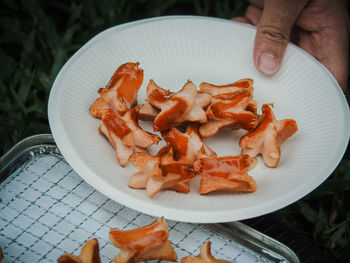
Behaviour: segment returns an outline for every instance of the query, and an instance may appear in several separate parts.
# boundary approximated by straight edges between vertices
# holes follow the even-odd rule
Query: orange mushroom
[[[156,108],[150,104],[148,103],[143,104],[139,105],[139,118],[142,120],[154,120],[154,118],[158,115],[160,111]]]
[[[180,125],[185,122],[197,122],[204,123],[208,120],[206,114],[203,108],[209,105],[212,97],[207,93],[200,93],[194,84],[189,80],[179,92],[175,93],[171,93],[159,87],[151,79],[147,89],[147,97],[146,101],[160,110],[159,114],[155,118],[153,125],[155,131],[162,131]]]
[[[213,120],[218,120],[229,119],[234,120],[244,129],[249,130],[253,129],[257,126],[258,122],[257,115],[253,112],[247,109],[248,105],[250,105],[253,97],[252,93],[245,90],[239,92],[234,94],[231,96],[224,99],[219,99],[214,97],[211,104],[206,112],[208,117]]]
[[[208,93],[213,96],[218,96],[218,98],[223,98],[227,95],[230,96],[234,94],[243,90],[246,90],[252,93],[253,91],[253,83],[254,83],[252,79],[246,78],[247,79],[242,79],[230,84],[222,85],[216,85],[204,82],[201,83],[199,87],[201,92],[205,92]]]
[[[61,255],[58,259],[58,263],[99,263],[101,262],[99,252],[99,248],[97,239],[92,239],[88,241],[87,241],[81,250],[80,254],[81,255],[77,256],[70,254],[65,254]]]
[[[143,70],[138,67],[140,63],[133,63],[129,62],[121,65],[114,73],[105,88],[101,88],[98,92],[100,95],[90,107],[90,112],[94,117],[98,118],[102,117],[103,110],[108,107],[112,107],[115,112],[122,114],[132,107],[136,102],[138,92],[142,84],[143,78]]]
[[[253,159],[248,155],[240,155],[238,156],[229,156],[214,158],[201,158],[194,163],[194,170],[201,177],[200,190],[199,189],[200,194],[208,194],[208,193],[221,190],[236,191],[252,192],[256,191],[257,187],[255,180],[246,173],[257,165],[257,159]]]
[[[206,112],[208,119],[206,123],[201,124],[199,131],[202,137],[207,138],[215,134],[224,127],[230,127],[233,129],[237,129],[242,128],[248,130],[254,129],[258,123],[258,117],[256,111],[256,103],[253,99],[253,79],[243,79],[231,84],[218,86],[213,84],[203,83],[200,84],[200,89],[202,92],[206,92],[212,95],[212,100]]]
[[[177,160],[185,162],[192,164],[196,161],[198,157],[216,157],[216,153],[207,146],[203,141],[198,132],[198,129],[193,125],[189,125],[185,133],[182,133],[175,128],[172,128],[161,133],[165,141],[174,148],[175,154],[177,156]]]
[[[254,130],[248,133],[241,138],[239,144],[242,149],[242,153],[250,155],[253,158],[259,154],[261,154],[265,164],[268,167],[274,168],[277,167],[280,157],[281,151],[280,147],[287,139],[295,134],[298,129],[296,121],[292,119],[276,120],[272,110],[268,103],[262,106],[262,119],[258,127]]]
[[[150,224],[146,226],[131,230],[124,231],[119,229],[110,229],[109,238],[113,245],[119,248],[120,252],[114,259],[114,263],[133,263],[151,260],[157,260],[177,261],[177,255],[170,242],[168,239],[169,235],[168,226],[163,217],[161,217]]]
[[[189,192],[188,182],[195,177],[195,174],[191,164],[174,160],[173,156],[174,154],[172,148],[167,146],[160,150],[156,157],[146,153],[136,153],[131,156],[130,160],[139,171],[130,177],[129,187],[139,189],[145,189],[149,197],[154,197],[161,189],[168,189],[180,192],[187,193]]]
[[[100,132],[106,136],[113,146],[115,148],[118,160],[121,166],[126,166],[131,155],[136,152],[142,152],[146,151],[145,148],[158,143],[160,139],[158,136],[145,131],[138,125],[137,119],[138,111],[138,107],[136,107],[131,110],[127,111],[124,116],[121,116],[116,113],[110,108],[106,109],[103,113],[102,118],[102,123],[99,128]]]
[[[202,245],[200,249],[200,254],[197,256],[188,256],[181,259],[181,263],[234,263],[230,261],[217,259],[213,257],[210,250],[211,244],[211,243],[212,242],[208,241]]]

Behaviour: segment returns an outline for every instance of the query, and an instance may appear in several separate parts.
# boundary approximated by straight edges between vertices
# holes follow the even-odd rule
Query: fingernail
[[[278,59],[273,55],[273,54],[264,52],[260,55],[258,67],[264,74],[269,75],[276,73],[279,67]]]

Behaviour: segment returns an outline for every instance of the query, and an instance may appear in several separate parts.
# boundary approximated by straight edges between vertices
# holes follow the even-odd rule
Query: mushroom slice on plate
[[[250,92],[254,91],[253,90],[253,80],[248,78],[246,79],[242,79],[230,84],[222,85],[217,85],[206,83],[207,82],[202,82],[199,87],[201,92],[206,92],[213,96],[224,96],[228,94],[233,94],[239,92],[243,90],[247,90]]]
[[[115,148],[118,160],[121,166],[126,166],[131,155],[136,152],[145,152],[147,147],[158,143],[160,139],[158,136],[145,131],[138,125],[137,121],[138,107],[136,107],[131,110],[129,110],[122,116],[116,113],[110,108],[105,110],[102,116],[102,123],[99,128],[100,132],[106,136],[113,146]]]
[[[175,152],[176,160],[186,162],[192,164],[196,161],[198,157],[216,157],[216,153],[207,146],[203,141],[198,132],[198,129],[193,125],[189,125],[185,133],[182,133],[175,128],[172,128],[161,133],[165,141],[173,147]]]
[[[244,90],[227,97],[223,99],[214,97],[211,103],[206,112],[209,119],[216,120],[221,120],[226,119],[237,120],[237,122],[243,129],[250,130],[255,128],[258,124],[258,116],[248,108],[248,105],[252,105],[253,94],[246,90]]]
[[[295,134],[298,129],[296,121],[292,119],[276,120],[272,110],[268,103],[262,106],[262,119],[258,127],[254,130],[248,133],[241,138],[239,144],[242,149],[242,153],[250,155],[253,158],[259,154],[261,154],[265,164],[268,167],[274,168],[277,167],[280,157],[281,152],[280,147],[286,140]]]
[[[200,83],[200,91],[205,92],[213,96],[211,102],[206,112],[209,121],[200,125],[199,131],[202,137],[207,138],[212,136],[222,129],[222,128],[229,127],[233,129],[241,129],[249,130],[253,129],[258,125],[257,104],[255,100],[253,100],[253,79],[243,79],[234,83],[220,86],[206,83]]]
[[[155,131],[162,131],[180,125],[185,122],[197,122],[204,123],[207,121],[207,117],[204,108],[210,104],[211,99],[211,95],[207,93],[199,93],[193,82],[189,80],[179,92],[173,94],[169,93],[165,93],[166,90],[154,87],[149,89],[146,101],[160,110],[154,121],[153,126]],[[149,85],[154,86],[153,80]]]
[[[139,119],[144,120],[154,120],[154,118],[158,115],[159,111],[160,110],[148,103],[146,103],[144,104],[139,105]]]
[[[90,107],[90,112],[94,117],[98,118],[102,117],[103,110],[108,105],[114,109],[117,113],[121,114],[125,113],[129,108],[130,110],[135,103],[136,105],[137,94],[142,84],[143,80],[143,70],[138,67],[140,63],[133,63],[129,62],[121,65],[114,73],[105,88],[101,88],[98,92],[100,95]]]
[[[257,159],[253,159],[248,155],[240,155],[238,156],[229,156],[214,158],[201,158],[196,161],[194,165],[194,169],[201,178],[199,194],[207,194],[211,192],[222,190],[229,191],[237,191],[252,192],[256,191],[257,187],[255,180],[246,173],[257,165]]]
[[[136,153],[131,156],[130,160],[139,171],[130,177],[129,186],[130,188],[145,189],[149,197],[154,197],[161,189],[168,189],[180,192],[188,193],[189,189],[188,182],[196,176],[193,170],[192,165],[184,162],[175,161],[173,157],[173,151],[171,147],[167,146],[160,150],[156,157],[146,153]]]

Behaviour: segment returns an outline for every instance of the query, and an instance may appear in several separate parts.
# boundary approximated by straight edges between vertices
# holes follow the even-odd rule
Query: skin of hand
[[[238,22],[247,23],[257,26],[254,51],[254,61],[255,65],[260,72],[267,76],[275,74],[279,70],[286,47],[290,41],[302,48],[323,64],[333,75],[344,92],[347,86],[348,70],[349,44],[349,34],[350,28],[349,15],[347,11],[346,1],[340,0],[251,0],[246,12],[245,17],[238,17],[231,19]]]

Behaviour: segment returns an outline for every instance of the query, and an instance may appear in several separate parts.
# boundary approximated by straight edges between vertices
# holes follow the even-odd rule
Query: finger
[[[341,88],[345,91],[347,87],[348,69],[349,41],[349,39],[345,27],[338,27],[337,31],[328,29],[322,32],[318,33],[313,33],[302,31],[299,32],[299,46],[302,48],[322,63],[333,75],[339,84]]]
[[[324,56],[326,57],[320,59],[320,62],[326,66],[327,68],[333,75],[339,84],[341,88],[345,91],[347,87],[348,71],[348,58],[347,60],[349,53],[349,43],[344,41],[343,43],[334,41],[334,43],[328,43],[336,49],[334,50],[330,50],[327,52],[327,56]],[[335,51],[338,50],[338,52]]]
[[[245,17],[237,17],[230,20],[232,20],[238,22],[254,25],[256,26],[261,18],[262,14],[262,9],[253,5],[249,5],[246,11]]]
[[[248,24],[252,24],[251,23],[248,18],[244,17],[234,17],[236,18],[232,18],[231,20],[237,22]]]
[[[249,0],[249,2],[250,4],[260,8],[262,9],[264,6],[264,0]]]
[[[307,0],[286,0],[282,1],[278,0],[265,0],[263,13],[258,25],[255,41],[254,54],[254,62],[258,70],[265,75],[273,75],[279,70],[285,50],[289,41],[289,39],[292,27],[296,19],[299,15],[306,4]]]
[[[262,9],[253,5],[249,5],[246,11],[246,15],[245,13],[246,18],[250,21],[250,23],[256,26],[259,22],[261,18],[263,12]]]
[[[345,1],[324,1],[321,6],[319,3],[310,3],[308,6],[308,11],[301,14],[297,19],[296,24],[299,28],[299,38],[298,45],[309,53],[322,63],[333,75],[343,90],[345,91],[347,87],[349,64],[349,45],[350,21]]]

